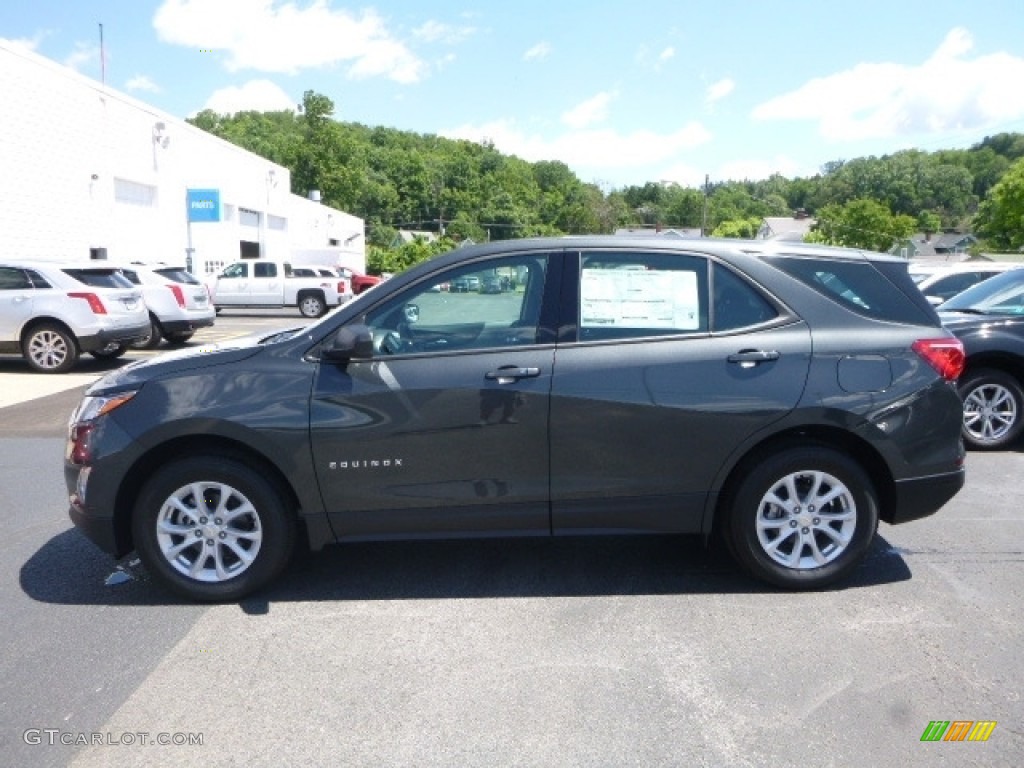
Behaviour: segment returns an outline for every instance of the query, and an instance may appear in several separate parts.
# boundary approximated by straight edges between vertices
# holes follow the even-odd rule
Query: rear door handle
[[[484,375],[487,380],[493,380],[500,384],[510,384],[519,379],[539,377],[540,373],[540,369],[536,367],[503,366]]]
[[[743,368],[753,368],[761,363],[778,360],[781,354],[777,351],[757,350],[742,350],[739,352],[728,356],[728,362],[738,364]]]

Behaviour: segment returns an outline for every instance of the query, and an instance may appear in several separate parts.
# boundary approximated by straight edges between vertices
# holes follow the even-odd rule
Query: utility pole
[[[709,189],[709,174],[706,174],[705,178],[703,203],[701,235],[703,237],[707,237],[707,213]]]

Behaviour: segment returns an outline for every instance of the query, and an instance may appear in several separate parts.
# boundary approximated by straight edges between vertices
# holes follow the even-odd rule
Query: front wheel
[[[150,330],[147,336],[134,340],[128,343],[129,347],[136,350],[150,350],[158,347],[162,338],[161,328],[155,317],[150,315]]]
[[[304,317],[311,318],[317,318],[326,312],[326,304],[322,297],[315,294],[304,294],[299,299],[299,311]]]
[[[94,358],[103,360],[119,358],[125,354],[127,350],[127,346],[114,342],[112,342],[101,348],[96,350],[90,351],[90,353]]]
[[[970,374],[959,384],[958,389],[964,404],[962,433],[965,443],[976,449],[1003,449],[1018,438],[1024,425],[1024,394],[1018,381],[1008,374],[994,369],[981,369]]]
[[[294,523],[276,486],[265,476],[239,461],[211,455],[181,460],[161,467],[143,488],[133,514],[133,536],[139,556],[150,573],[167,588],[190,599],[204,601],[238,600],[265,585],[280,573],[288,562],[294,542]]]
[[[876,493],[868,477],[860,466],[839,452],[825,446],[800,446],[786,449],[754,465],[726,498],[724,533],[736,560],[757,578],[786,589],[817,589],[843,578],[861,561],[877,530],[878,508]]]

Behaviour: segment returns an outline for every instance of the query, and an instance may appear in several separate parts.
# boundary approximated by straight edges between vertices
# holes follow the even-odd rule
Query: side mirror
[[[370,329],[364,325],[358,324],[340,328],[332,339],[323,347],[323,356],[329,360],[338,361],[347,361],[353,359],[368,359],[373,357],[374,353],[373,339]]]
[[[415,304],[407,304],[403,310],[405,321],[411,325],[419,321],[419,307]]]

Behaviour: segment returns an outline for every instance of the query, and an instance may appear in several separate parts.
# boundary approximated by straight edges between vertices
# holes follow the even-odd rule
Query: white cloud
[[[570,109],[562,115],[561,119],[563,123],[577,129],[605,121],[608,116],[610,102],[618,95],[616,93],[602,92]]]
[[[73,51],[64,59],[63,64],[68,67],[80,71],[83,67],[95,65],[96,70],[100,68],[100,49],[98,45],[88,43],[76,42]]]
[[[674,58],[676,52],[674,48],[670,46],[666,48],[659,54],[658,59],[659,63],[664,63]]]
[[[148,77],[143,75],[138,75],[128,80],[125,85],[126,90],[131,91],[144,91],[157,93],[161,90],[157,84]]]
[[[465,125],[440,133],[447,137],[472,141],[490,140],[500,152],[517,156],[531,162],[557,159],[578,170],[637,169],[650,164],[666,162],[681,152],[702,145],[711,139],[711,134],[702,124],[692,122],[671,133],[661,133],[645,130],[624,134],[608,129],[574,130],[552,138],[525,132],[511,120],[499,120],[477,125]]]
[[[821,136],[838,141],[884,138],[976,129],[1024,117],[1024,58],[1001,52],[967,59],[974,44],[969,32],[956,27],[949,33],[929,59],[914,67],[893,63],[862,63],[849,70],[811,80],[799,89],[762,103],[753,110],[753,118],[761,120],[812,120],[818,122]]]
[[[165,0],[154,15],[153,25],[162,41],[200,49],[224,51],[227,55],[226,64],[229,71],[250,70],[294,74],[301,70],[321,68],[341,63],[349,64],[348,75],[354,78],[382,76],[404,84],[420,81],[425,71],[424,63],[389,32],[383,19],[372,9],[355,14],[345,10],[334,10],[323,0],[317,0],[302,9],[294,3],[279,3],[274,0],[219,0],[216,4],[205,0]]]
[[[220,114],[232,114],[242,111],[295,111],[297,102],[276,84],[266,79],[250,81],[239,87],[233,86],[217,90],[207,100],[202,109],[210,109]]]
[[[0,37],[0,43],[4,44],[12,48],[29,51],[36,51],[42,39],[42,35],[31,38],[8,38]]]
[[[550,44],[545,41],[543,41],[536,44],[523,53],[523,59],[527,61],[540,60],[546,59],[552,49]]]
[[[714,83],[707,88],[707,102],[715,102],[720,100],[732,93],[735,88],[735,82],[729,78],[725,78]]]
[[[432,20],[425,23],[413,31],[415,37],[429,43],[439,42],[450,44],[457,44],[474,34],[476,30],[472,27],[456,27]]]

